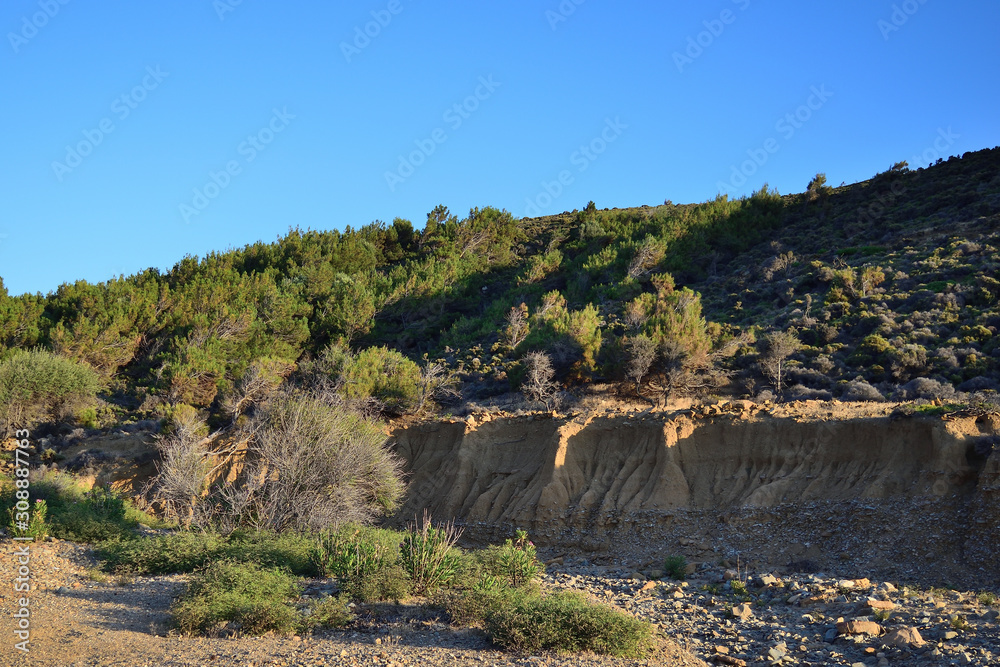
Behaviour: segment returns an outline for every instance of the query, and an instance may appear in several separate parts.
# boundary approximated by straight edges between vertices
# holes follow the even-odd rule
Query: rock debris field
[[[93,581],[87,571],[96,564],[88,547],[58,541],[32,546],[33,612],[32,652],[24,658],[9,645],[2,648],[0,664],[80,666],[203,665],[679,665],[847,665],[853,667],[895,665],[1000,665],[1000,610],[992,593],[916,587],[900,583],[814,574],[749,572],[728,563],[691,565],[685,582],[658,578],[662,573],[594,564],[576,555],[551,561],[541,584],[546,587],[582,590],[597,599],[655,624],[668,640],[658,655],[642,661],[619,660],[592,655],[516,655],[495,650],[479,631],[450,627],[432,614],[404,604],[401,611],[362,612],[354,628],[300,637],[184,638],[169,633],[168,605],[183,590],[184,576]],[[4,567],[0,569],[0,633],[9,638],[14,607],[12,558],[16,547],[7,540],[0,543]],[[306,590],[323,589],[323,582],[314,582]]]
[[[648,579],[641,573],[590,566],[586,560],[567,559],[549,568],[546,578],[550,585],[585,591],[656,625],[686,649],[707,662],[725,665],[849,665],[853,667],[897,665],[1000,665],[1000,630],[997,598],[991,593],[915,587],[860,578],[850,579],[816,574],[789,574],[751,573],[705,563],[681,582]]]

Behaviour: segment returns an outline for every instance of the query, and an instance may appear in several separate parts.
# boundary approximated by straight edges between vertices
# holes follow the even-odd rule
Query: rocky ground
[[[12,648],[12,616],[17,598],[13,594],[16,544],[0,541],[0,636],[5,637],[0,664],[93,666],[190,665],[617,665],[661,664],[691,666],[707,663],[725,665],[842,665],[875,667],[889,665],[995,665],[1000,663],[1000,609],[989,593],[917,587],[901,583],[815,574],[748,572],[739,563],[701,564],[692,568],[684,582],[661,578],[662,572],[594,564],[579,555],[556,558],[548,566],[543,586],[580,590],[657,625],[667,639],[659,655],[644,661],[615,660],[596,656],[520,656],[496,651],[479,631],[451,628],[433,613],[416,606],[365,609],[354,628],[302,637],[224,638],[184,638],[170,634],[167,610],[173,598],[183,590],[184,577],[105,578],[92,568],[96,564],[89,547],[62,542],[31,545],[32,652],[24,657]]]
[[[132,579],[107,578],[93,569],[96,564],[89,547],[63,542],[49,542],[30,545],[32,588],[30,592],[31,628],[30,651],[26,656],[14,648],[13,617],[19,595],[14,589],[17,568],[15,552],[20,547],[7,539],[0,541],[0,665],[62,667],[179,667],[183,666],[298,667],[328,665],[472,665],[479,666],[548,665],[555,667],[634,667],[657,664],[696,667],[705,665],[669,640],[665,640],[657,653],[646,660],[619,660],[588,654],[567,656],[510,654],[494,649],[482,632],[453,628],[415,604],[363,610],[355,627],[345,631],[331,631],[300,637],[188,638],[170,633],[168,610],[173,599],[184,589],[184,576],[139,577]]]
[[[725,665],[850,665],[854,667],[897,665],[1000,665],[1000,629],[997,597],[991,593],[915,587],[897,583],[833,577],[820,573],[775,575],[704,563],[681,582],[648,579],[646,573],[591,564],[584,559],[566,558],[551,564],[545,578],[550,585],[582,590],[652,622],[689,651],[707,661]]]

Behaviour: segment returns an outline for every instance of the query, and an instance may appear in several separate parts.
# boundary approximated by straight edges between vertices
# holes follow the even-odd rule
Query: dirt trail
[[[518,527],[527,527],[542,545],[627,554],[640,565],[679,551],[698,561],[737,557],[780,565],[805,561],[826,569],[836,564],[901,576],[922,563],[934,562],[937,576],[957,581],[1000,578],[1000,562],[991,556],[1000,548],[1000,450],[977,454],[976,446],[1000,431],[997,416],[895,417],[889,405],[851,410],[842,405],[813,402],[766,408],[740,402],[679,413],[650,411],[621,414],[497,416],[479,415],[466,420],[412,425],[394,432],[391,440],[408,465],[411,486],[400,520],[428,507],[437,518],[457,517],[473,540],[496,540]]]

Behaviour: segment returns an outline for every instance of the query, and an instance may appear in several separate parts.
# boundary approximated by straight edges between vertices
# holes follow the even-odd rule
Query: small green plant
[[[961,631],[967,630],[970,627],[965,617],[958,614],[953,614],[950,618],[950,624],[953,629]]]
[[[11,536],[21,538],[33,538],[37,541],[42,541],[49,535],[49,526],[46,522],[48,510],[46,501],[42,499],[36,499],[29,518],[27,522],[17,519],[23,519],[15,506],[9,510]]]
[[[674,580],[682,581],[686,578],[687,572],[686,572],[688,564],[686,558],[682,555],[672,555],[665,558],[664,569],[665,573]]]
[[[291,575],[279,569],[262,569],[251,564],[216,561],[194,575],[185,594],[170,608],[175,625],[183,634],[203,633],[225,623],[235,623],[243,635],[258,635],[271,631],[281,634],[291,631],[297,620],[297,613],[289,602],[299,595],[299,589]]]
[[[98,583],[107,583],[110,579],[109,575],[96,567],[86,569],[86,575],[89,580]]]
[[[750,601],[751,597],[746,583],[738,579],[733,579],[729,582],[732,593],[735,597],[745,602]]]
[[[877,621],[882,622],[888,621],[892,613],[892,611],[888,609],[876,609],[873,614],[874,617]]]
[[[399,562],[399,538],[397,533],[356,527],[325,533],[318,538],[312,553],[312,562],[319,575],[333,577],[340,581],[342,589],[353,599],[365,602],[403,599],[410,593],[410,578]]]
[[[325,597],[308,609],[299,623],[300,630],[307,631],[317,628],[342,628],[353,622],[354,616],[349,607],[350,600],[346,596],[334,597]]]
[[[453,523],[447,523],[440,527],[434,527],[426,510],[419,528],[415,523],[411,525],[400,546],[400,554],[401,564],[412,580],[414,592],[420,594],[430,593],[450,583],[456,576],[460,562],[460,556],[453,547],[461,534],[461,530],[455,528]]]
[[[987,606],[993,606],[997,605],[998,599],[997,595],[995,593],[987,591],[982,592],[978,593],[977,598],[978,602],[982,605]]]
[[[527,587],[543,569],[543,565],[537,560],[536,546],[528,539],[527,531],[517,529],[514,539],[508,538],[502,546],[492,546],[485,550],[482,555],[484,573],[501,579],[511,588],[517,589]]]
[[[88,407],[79,411],[77,415],[77,420],[79,424],[85,428],[97,428],[99,425],[97,410],[92,407]]]

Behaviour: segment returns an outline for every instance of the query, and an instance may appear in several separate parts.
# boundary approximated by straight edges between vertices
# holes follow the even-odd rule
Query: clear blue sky
[[[813,174],[823,171],[834,185],[868,178],[899,160],[940,151],[943,156],[1000,145],[1000,4],[994,0],[893,2],[865,0],[766,3],[761,0],[667,3],[579,0],[503,3],[366,0],[362,2],[231,0],[6,0],[0,7],[0,117],[4,134],[0,178],[0,274],[11,294],[49,291],[80,278],[95,282],[154,266],[167,269],[184,256],[276,239],[292,226],[327,230],[404,216],[422,228],[427,212],[441,202],[462,216],[473,206],[494,205],[520,215],[574,210],[593,200],[602,208],[706,200],[725,190],[736,196],[768,183],[783,193],[802,191]]]

